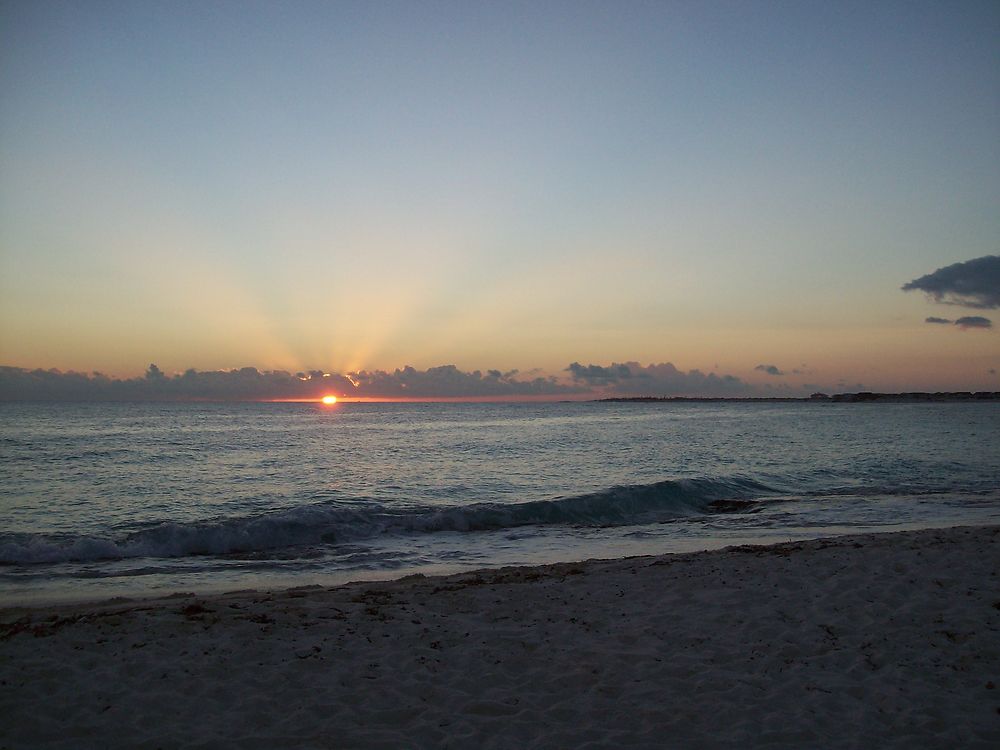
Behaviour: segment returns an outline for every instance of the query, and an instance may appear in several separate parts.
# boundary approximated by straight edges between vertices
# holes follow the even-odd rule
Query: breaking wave
[[[528,502],[394,508],[379,504],[347,505],[340,503],[313,504],[251,516],[192,523],[163,523],[126,534],[105,537],[67,534],[0,534],[0,564],[53,563],[147,557],[173,558],[197,555],[227,555],[321,544],[336,544],[386,534],[489,531],[515,527],[553,525],[601,527],[656,523],[686,516],[746,509],[755,497],[774,492],[770,487],[747,479],[702,479],[667,480],[651,484],[613,487],[589,494]]]

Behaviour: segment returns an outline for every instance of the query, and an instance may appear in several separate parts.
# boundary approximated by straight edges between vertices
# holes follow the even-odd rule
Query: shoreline
[[[652,550],[641,542],[634,545],[616,544],[603,548],[604,553],[583,559],[559,556],[547,559],[504,562],[474,566],[467,563],[436,562],[399,568],[364,569],[324,572],[249,575],[242,585],[234,581],[185,583],[178,581],[175,586],[161,585],[155,588],[138,585],[132,588],[114,588],[104,594],[94,591],[86,593],[41,593],[17,597],[0,595],[0,638],[4,621],[15,613],[97,607],[105,605],[141,605],[184,598],[210,599],[238,594],[271,595],[293,590],[331,590],[353,585],[390,584],[403,580],[434,579],[468,575],[488,575],[499,570],[529,569],[537,572],[568,565],[598,565],[621,561],[700,554],[733,549],[780,546],[848,537],[904,533],[918,531],[1000,526],[994,518],[978,523],[973,519],[956,520],[933,525],[918,522],[899,524],[890,532],[881,527],[817,527],[812,530],[815,535],[803,535],[801,529],[792,530],[798,533],[766,534],[739,534],[701,540],[675,541],[673,548]]]
[[[1000,741],[1000,580],[1000,525],[854,535],[711,551],[513,568],[269,592],[251,591],[0,610],[0,713],[9,718],[0,729],[0,745],[61,747],[207,744],[236,747],[440,747],[679,746],[750,745],[856,747],[862,740],[884,746],[985,746]]]
[[[885,403],[898,404],[921,403],[964,403],[995,402],[1000,401],[1000,391],[983,391],[975,392],[900,392],[896,393],[858,392],[837,393],[832,395],[816,393],[806,397],[784,396],[740,397],[698,397],[676,396],[626,396],[595,399],[594,403],[814,403]]]

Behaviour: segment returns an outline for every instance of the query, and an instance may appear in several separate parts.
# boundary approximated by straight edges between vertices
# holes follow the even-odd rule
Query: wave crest
[[[163,523],[116,538],[66,534],[0,534],[0,564],[28,564],[132,558],[238,554],[311,545],[340,543],[386,534],[489,531],[515,527],[556,525],[596,527],[650,524],[690,515],[743,509],[746,501],[774,490],[748,479],[704,479],[669,480],[645,485],[620,486],[578,496],[505,504],[501,503],[393,508],[372,503],[366,507],[331,504],[306,505],[252,516],[193,523]]]

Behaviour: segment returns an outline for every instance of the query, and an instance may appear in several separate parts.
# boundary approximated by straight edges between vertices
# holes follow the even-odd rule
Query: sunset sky
[[[407,365],[430,378],[481,371],[481,380],[557,382],[578,389],[607,386],[616,363],[686,396],[717,391],[689,372],[734,379],[733,395],[788,390],[1000,390],[1000,3],[988,2],[542,2],[193,2],[35,2],[0,3],[0,365],[142,378],[153,361],[163,373],[236,369],[392,374]],[[978,260],[911,288],[902,286],[957,264]]]

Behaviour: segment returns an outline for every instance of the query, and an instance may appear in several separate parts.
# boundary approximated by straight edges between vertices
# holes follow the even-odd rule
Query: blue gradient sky
[[[926,316],[960,314],[899,287],[940,267],[1000,252],[1000,6],[996,2],[906,3],[102,3],[4,2],[0,8],[0,364],[139,374],[153,360],[165,371],[241,367],[346,370],[441,365],[562,372],[569,363],[661,362],[794,387],[842,382],[880,389],[1000,388],[1000,333],[924,324]],[[764,362],[790,373],[779,380],[756,367]]]

